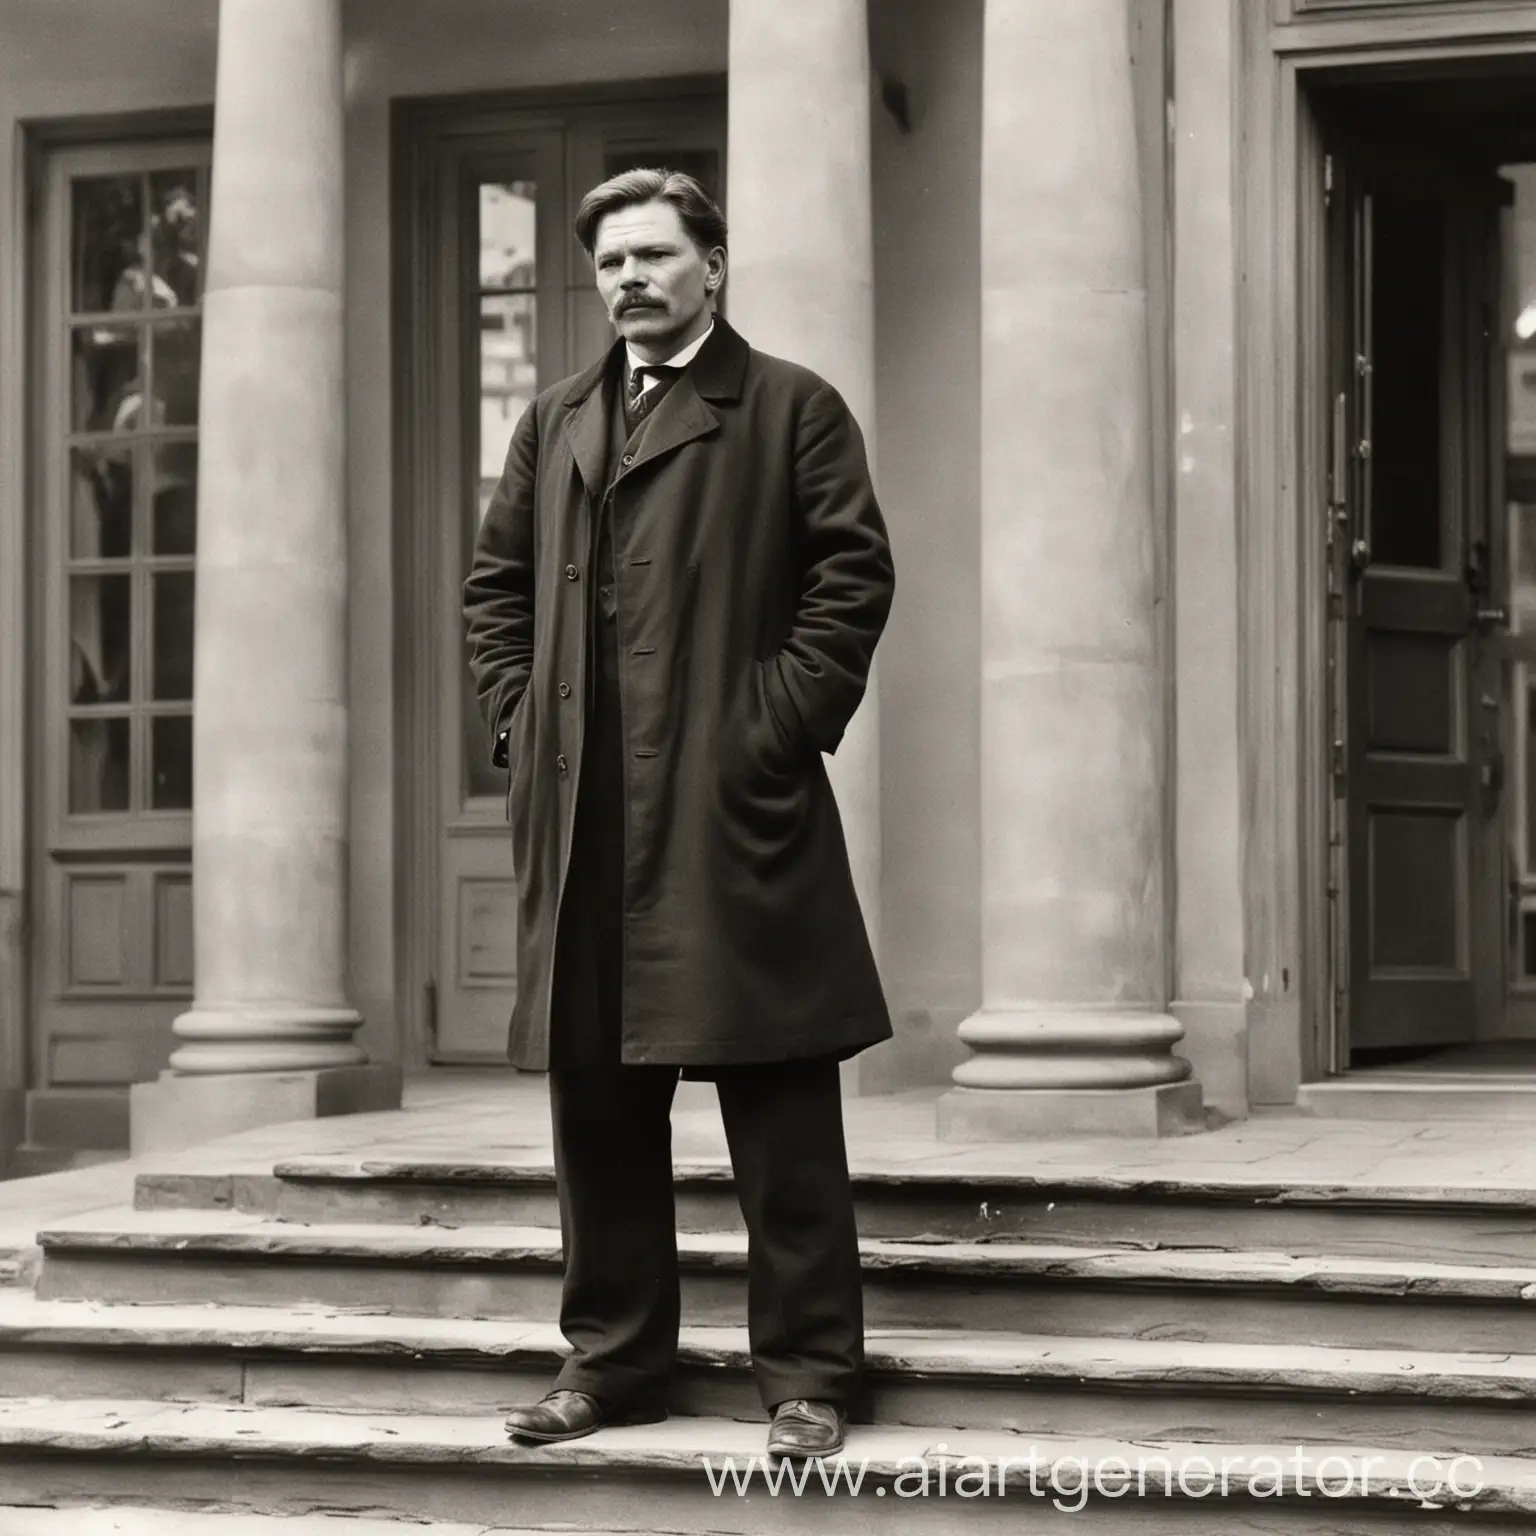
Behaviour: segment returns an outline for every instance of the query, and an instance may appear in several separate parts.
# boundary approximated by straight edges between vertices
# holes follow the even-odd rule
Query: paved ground
[[[1536,1124],[1441,1121],[1432,1123],[1331,1120],[1278,1110],[1206,1133],[1157,1141],[1110,1138],[1055,1139],[982,1146],[941,1145],[934,1133],[934,1090],[849,1101],[845,1110],[850,1157],[856,1171],[932,1178],[949,1174],[1083,1178],[1111,1180],[1344,1187],[1365,1190],[1536,1192]],[[60,1218],[131,1202],[134,1177],[141,1171],[259,1173],[286,1159],[324,1157],[361,1162],[422,1161],[549,1162],[549,1124],[542,1077],[445,1071],[411,1083],[403,1110],[266,1128],[179,1153],[0,1184],[0,1253],[25,1244],[38,1227]],[[712,1089],[700,1083],[682,1086],[674,1114],[674,1152],[680,1164],[725,1162],[725,1146]]]

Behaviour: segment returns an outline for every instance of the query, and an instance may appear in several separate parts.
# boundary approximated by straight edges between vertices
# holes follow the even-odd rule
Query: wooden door
[[[440,460],[446,473],[438,564],[441,575],[436,732],[440,847],[434,1060],[504,1062],[508,1021],[517,982],[516,884],[505,818],[506,771],[492,767],[489,741],[466,664],[466,639],[459,596],[479,526],[499,476],[512,429],[541,386],[561,374],[547,359],[565,356],[562,306],[546,297],[562,290],[565,250],[549,205],[549,189],[559,183],[562,146],[557,132],[510,135],[459,155],[440,183],[448,276],[442,287],[447,360],[457,388],[438,424],[444,438]]]
[[[1333,478],[1335,634],[1340,642],[1336,755],[1346,890],[1348,1058],[1375,1051],[1462,1043],[1479,1037],[1500,994],[1498,814],[1501,782],[1499,665],[1487,632],[1503,619],[1490,600],[1499,556],[1490,390],[1496,293],[1497,217],[1505,189],[1494,177],[1358,151],[1331,157],[1333,258],[1331,332],[1335,385]]]
[[[494,767],[468,670],[461,597],[476,534],[500,473],[512,430],[535,393],[593,362],[613,340],[588,261],[571,232],[576,207],[587,188],[633,165],[666,165],[697,174],[716,197],[724,192],[724,110],[718,95],[683,96],[677,100],[502,112],[478,110],[437,118],[420,150],[423,174],[417,249],[425,248],[427,324],[417,332],[437,378],[419,418],[430,438],[424,502],[409,515],[430,520],[430,538],[416,545],[426,557],[426,608],[432,651],[430,685],[416,692],[426,705],[429,815],[433,900],[424,904],[428,1060],[444,1063],[503,1063],[517,984],[516,881],[507,826],[507,771]]]
[[[172,1049],[171,1023],[189,999],[193,982],[191,911],[192,673],[200,328],[209,146],[205,141],[59,150],[47,164],[37,262],[35,501],[30,509],[36,602],[30,684],[35,800],[30,958],[34,1110],[52,1091],[84,1096],[155,1077]]]

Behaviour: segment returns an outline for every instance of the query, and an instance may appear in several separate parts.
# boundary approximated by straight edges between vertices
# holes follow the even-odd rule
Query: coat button
[[[568,581],[576,581],[578,578],[578,570],[575,564],[567,564],[564,573]]]
[[[565,682],[559,684],[559,695],[563,698],[568,698],[571,694],[571,686]]]
[[[623,465],[628,466],[634,464],[635,456],[633,453],[627,453],[622,456],[621,461]]]
[[[559,754],[556,759],[558,772],[564,776],[568,771],[568,764],[565,754]]]

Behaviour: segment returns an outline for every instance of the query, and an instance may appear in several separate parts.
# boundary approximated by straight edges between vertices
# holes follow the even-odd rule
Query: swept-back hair
[[[612,177],[587,193],[580,204],[574,222],[576,236],[590,257],[594,252],[598,229],[603,217],[626,207],[657,201],[669,202],[677,211],[683,227],[703,253],[716,247],[727,248],[727,225],[723,213],[695,178],[684,173],[663,168],[635,168]]]

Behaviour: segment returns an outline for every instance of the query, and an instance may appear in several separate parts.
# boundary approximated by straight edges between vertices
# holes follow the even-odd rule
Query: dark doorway
[[[1315,95],[1326,155],[1328,266],[1325,303],[1330,385],[1329,669],[1334,805],[1336,1061],[1350,1067],[1412,1060],[1530,1032],[1519,945],[1524,907],[1534,901],[1520,844],[1526,798],[1509,769],[1525,767],[1526,665],[1519,608],[1521,507],[1510,496],[1522,477],[1506,398],[1521,300],[1514,169],[1536,160],[1536,80],[1504,69],[1491,76],[1344,80]]]

